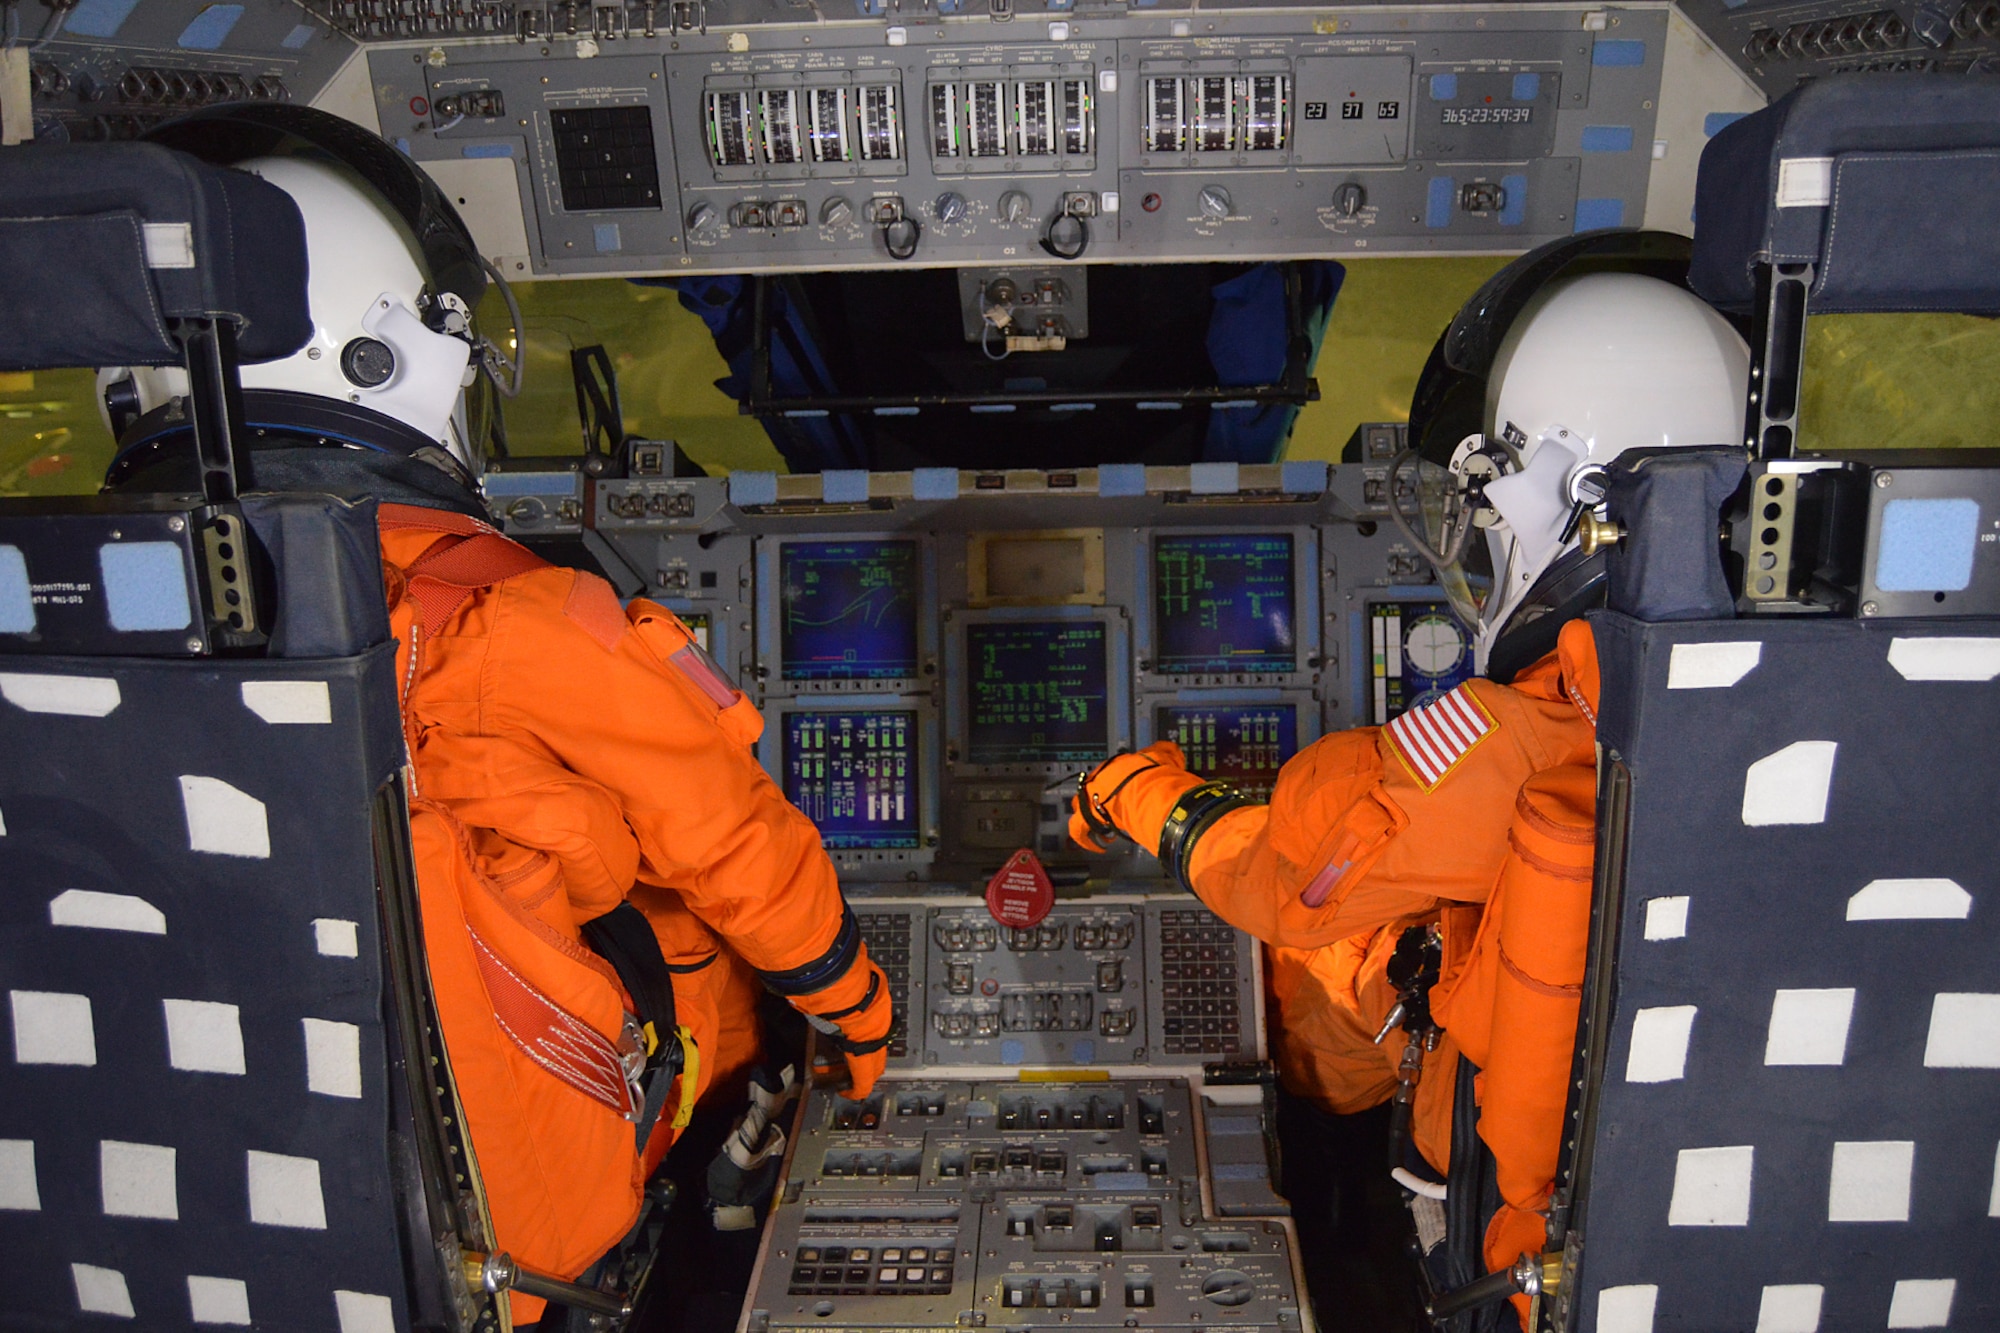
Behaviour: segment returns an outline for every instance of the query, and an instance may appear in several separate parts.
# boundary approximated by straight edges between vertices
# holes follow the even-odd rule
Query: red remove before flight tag
[[[1040,923],[1052,910],[1054,899],[1053,887],[1045,870],[1032,850],[1024,848],[1016,852],[989,882],[985,896],[989,912],[1000,925],[1011,927],[1031,927]]]

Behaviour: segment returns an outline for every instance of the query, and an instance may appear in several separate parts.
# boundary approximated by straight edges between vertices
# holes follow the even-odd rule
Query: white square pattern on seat
[[[1844,1066],[1852,1033],[1880,1025],[1864,994],[1849,986],[1773,988],[1762,1034],[1696,1018],[1698,1006],[1650,1003],[1632,1010],[1624,1082],[1663,1085],[1656,1096],[1688,1097],[1682,1083],[1695,1042],[1719,1045],[1762,1037],[1764,1063],[1776,1077],[1825,1077],[1776,1073],[1785,1067]],[[1826,1222],[1907,1225],[1912,1217],[1917,1141],[1851,1139],[1833,1143],[1826,1180]],[[1863,878],[1824,898],[1827,910],[1856,931],[1882,931],[1883,923],[1926,923],[1926,928],[1949,929],[1995,907],[1978,903],[1981,885],[1923,873],[1913,865],[1899,877]],[[1835,742],[1811,740],[1784,745],[1751,765],[1744,778],[1742,822],[1753,830],[1820,824],[1827,818],[1839,752]],[[1756,1145],[1664,1147],[1677,1155],[1666,1221],[1672,1227],[1744,1227],[1754,1223]],[[1930,995],[1922,1067],[1939,1071],[2000,1069],[2000,993],[1939,990]],[[1940,651],[1923,658],[1902,639],[1897,669],[1909,680],[1989,681],[2000,675],[2000,640],[1939,640]],[[1821,1283],[1793,1282],[1764,1285],[1755,1311],[1742,1310],[1740,1327],[1760,1333],[1819,1333],[1828,1292]],[[1888,1329],[1950,1327],[1957,1281],[1949,1276],[1898,1279],[1889,1298]],[[1726,688],[1747,676],[1758,662],[1738,644],[1675,646],[1672,689]],[[1598,1333],[1652,1333],[1661,1298],[1657,1285],[1604,1287],[1596,1296]],[[1698,891],[1645,899],[1640,905],[1640,938],[1649,943],[1684,940]],[[1980,1172],[1988,1181],[1987,1216],[2000,1220],[2000,1146],[1982,1138]],[[1888,1071],[1871,1064],[1868,1077],[1884,1077]]]
[[[244,1277],[213,1273],[185,1273],[185,1306],[135,1309],[134,1294],[154,1302],[121,1257],[147,1233],[139,1230],[126,1242],[69,1262],[77,1313],[100,1318],[224,1328],[253,1326],[250,1288]],[[160,1026],[139,1047],[182,1073],[243,1077],[257,1071],[261,1048],[247,1046],[239,1005],[215,999],[170,997],[157,1000]],[[182,1223],[180,1171],[186,1163],[175,1145],[107,1138],[97,1142],[96,1205],[105,1218]],[[15,988],[4,995],[11,1046],[0,1046],[20,1066],[96,1066],[101,1057],[92,998],[84,994]],[[133,940],[133,947],[169,947],[168,915],[145,896],[65,887],[47,902],[48,949],[106,947],[90,934],[114,931]],[[271,854],[264,802],[217,779],[187,775],[174,782],[188,821],[188,853],[262,859]],[[314,1158],[251,1150],[243,1154],[244,1219],[255,1225],[319,1231],[329,1228],[320,1162]],[[362,1031],[355,1023],[307,1017],[294,1030],[305,1051],[302,1094],[357,1100],[363,1096]],[[0,1138],[0,1213],[39,1212],[49,1206],[48,1176],[61,1154],[31,1138]],[[32,711],[100,716],[118,705],[116,681],[83,682],[99,694],[44,688],[41,678],[11,677],[8,702]],[[314,681],[306,687],[244,691],[244,704],[268,724],[327,722],[327,686]],[[341,1333],[396,1333],[395,1303],[385,1294],[340,1290],[326,1292]],[[315,967],[360,957],[360,922],[321,916],[298,942]],[[121,1033],[119,1054],[130,1060],[135,1047]],[[267,1063],[296,1069],[295,1055]]]

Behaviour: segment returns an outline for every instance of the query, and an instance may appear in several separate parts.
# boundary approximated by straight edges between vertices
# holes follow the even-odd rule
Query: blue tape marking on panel
[[[1327,488],[1329,475],[1329,464],[1321,460],[1291,460],[1283,462],[1281,469],[1281,489],[1288,494],[1302,494],[1321,493]]]
[[[1515,100],[1528,101],[1534,100],[1539,94],[1541,77],[1539,73],[1527,72],[1515,74],[1512,81],[1511,97]]]
[[[307,45],[315,35],[316,30],[311,24],[297,24],[281,42],[282,47],[289,50],[298,50]]]
[[[1593,48],[1592,65],[1603,67],[1636,67],[1644,65],[1646,58],[1646,42],[1640,39],[1598,39]]]
[[[878,416],[908,416],[913,417],[921,414],[921,408],[916,406],[883,406],[872,409],[872,414]]]
[[[1435,101],[1449,101],[1457,96],[1457,75],[1452,73],[1433,74],[1429,80],[1429,97]]]
[[[1017,409],[1015,404],[976,404],[969,407],[971,412],[977,414],[997,414],[1012,413]]]
[[[1095,1057],[1095,1048],[1094,1041],[1085,1039],[1078,1039],[1073,1042],[1071,1048],[1071,1059],[1074,1064],[1089,1064]]]
[[[1525,174],[1513,174],[1502,177],[1501,185],[1504,196],[1504,204],[1498,216],[1500,224],[1508,226],[1519,226],[1525,222],[1528,193],[1528,179]]]
[[[1235,461],[1194,463],[1190,467],[1190,493],[1195,494],[1236,494],[1240,489],[1239,464]]]
[[[912,491],[914,499],[922,501],[940,501],[957,499],[959,491],[958,474],[956,468],[930,467],[914,469],[912,475]]]
[[[1630,151],[1634,143],[1634,128],[1627,126],[1587,126],[1582,131],[1580,147],[1583,153],[1617,153]]]
[[[1441,228],[1448,226],[1452,217],[1455,199],[1454,181],[1446,177],[1434,177],[1429,183],[1427,200],[1426,227]]]
[[[1969,498],[1909,498],[1888,501],[1882,512],[1875,583],[1882,591],[1959,591],[1971,582],[1980,523],[1979,502]]]
[[[1165,400],[1141,400],[1135,404],[1135,408],[1140,411],[1180,411],[1183,405],[1179,401]]]
[[[461,152],[463,158],[510,158],[514,155],[511,144],[499,143],[497,144],[469,144],[462,147]]]
[[[1597,198],[1593,199],[1580,199],[1577,204],[1574,230],[1578,232],[1623,226],[1625,201],[1617,198]]]
[[[18,547],[0,544],[0,632],[22,634],[34,632],[36,621],[31,590],[23,554]]]
[[[828,503],[865,503],[869,497],[869,472],[860,468],[822,471],[822,499]]]
[[[1025,1061],[1025,1047],[1023,1042],[1011,1039],[1002,1041],[1000,1047],[1000,1062],[1004,1065],[1019,1065]]]
[[[112,38],[136,7],[139,0],[81,0],[62,23],[62,32],[69,35],[103,38]]]
[[[161,541],[107,543],[100,548],[99,557],[111,626],[120,632],[181,630],[192,623],[183,552],[176,543]]]
[[[1098,467],[1098,494],[1102,497],[1113,498],[1143,496],[1146,492],[1145,465],[1136,463],[1105,464]]]
[[[1071,412],[1094,411],[1097,405],[1093,403],[1060,403],[1050,405],[1048,410],[1052,412]]]
[[[762,471],[736,471],[728,476],[728,489],[730,502],[739,507],[776,503],[777,495],[777,473]]]
[[[1268,1178],[1268,1169],[1261,1164],[1244,1163],[1242,1164],[1218,1164],[1215,1168],[1215,1179],[1219,1181],[1258,1181]]]
[[[1142,1172],[1098,1172],[1089,1177],[1095,1190],[1145,1190],[1152,1187],[1152,1181]],[[1016,1063],[1008,1060],[1003,1052],[1002,1063]]]
[[[1704,117],[1703,132],[1705,137],[1712,137],[1731,124],[1749,114],[1748,112],[1711,112]]]
[[[214,4],[204,9],[191,21],[175,41],[180,48],[195,50],[215,50],[220,48],[244,13],[245,6],[240,4]]]
[[[598,223],[593,226],[594,248],[599,253],[614,253],[622,250],[622,236],[619,223]]]

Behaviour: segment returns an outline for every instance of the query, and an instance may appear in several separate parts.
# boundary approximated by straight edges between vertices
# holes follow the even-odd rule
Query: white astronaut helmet
[[[483,469],[484,432],[467,429],[466,394],[484,369],[501,397],[519,392],[519,366],[472,329],[472,310],[492,272],[444,194],[405,155],[358,127],[311,108],[259,105],[213,107],[158,128],[147,137],[215,163],[254,173],[292,196],[304,221],[308,258],[308,297],[313,333],[306,345],[285,358],[240,366],[247,426],[409,456],[437,465],[471,485]],[[186,392],[185,371],[166,367],[100,370],[99,399],[115,435]],[[128,441],[114,472],[142,456]],[[497,432],[497,404],[485,402],[486,429]]]
[[[437,301],[458,302],[453,294],[431,295],[416,246],[407,231],[350,171],[332,161],[295,156],[257,158],[239,165],[291,194],[304,218],[309,258],[308,296],[314,332],[307,344],[289,357],[240,367],[240,382],[245,390],[265,389],[307,394],[362,406],[397,420],[448,449],[463,465],[474,465],[456,417],[463,390],[471,384],[473,347],[465,335],[469,311],[448,309],[432,318],[449,331],[433,331],[422,315]],[[130,375],[141,415],[186,392],[186,371],[176,367],[106,369],[99,372],[100,397],[120,379]]]
[[[1483,616],[1481,640],[1488,644],[1554,562],[1577,545],[1577,518],[1601,502],[1605,465],[1629,448],[1725,447],[1742,436],[1750,353],[1742,337],[1716,311],[1684,288],[1637,273],[1604,272],[1562,280],[1546,289],[1524,310],[1502,341],[1488,384],[1487,436],[1513,442],[1520,468],[1486,482],[1483,495],[1498,517],[1485,531],[1495,580],[1490,611]]]
[[[1510,265],[1469,302],[1435,349],[1412,409],[1412,449],[1429,462],[1432,494],[1443,492],[1443,539],[1433,542],[1415,530],[1401,503],[1393,511],[1399,527],[1439,566],[1442,582],[1473,629],[1477,669],[1507,676],[1552,644],[1559,623],[1592,602],[1601,586],[1602,559],[1588,560],[1578,544],[1579,519],[1601,506],[1606,465],[1628,449],[1730,446],[1741,442],[1749,372],[1749,349],[1733,326],[1681,284],[1687,242],[1662,233],[1612,233],[1554,243]],[[1516,640],[1512,651],[1494,654],[1503,637]]]

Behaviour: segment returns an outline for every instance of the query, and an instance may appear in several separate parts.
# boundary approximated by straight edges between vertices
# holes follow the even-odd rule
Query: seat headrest
[[[0,310],[23,316],[0,321],[0,370],[179,363],[181,352],[167,333],[167,320],[193,318],[228,320],[236,326],[240,361],[267,361],[295,353],[311,337],[305,229],[299,210],[287,193],[245,172],[208,165],[186,154],[151,144],[117,143],[0,148]]]
[[[1913,75],[1856,74],[1815,79],[1765,109],[1726,126],[1706,145],[1699,167],[1690,287],[1720,308],[1746,312],[1755,302],[1755,269],[1762,264],[1816,264],[1809,307],[1818,313],[1931,309],[2000,314],[2000,233],[1991,220],[2000,200],[2000,80]]]

